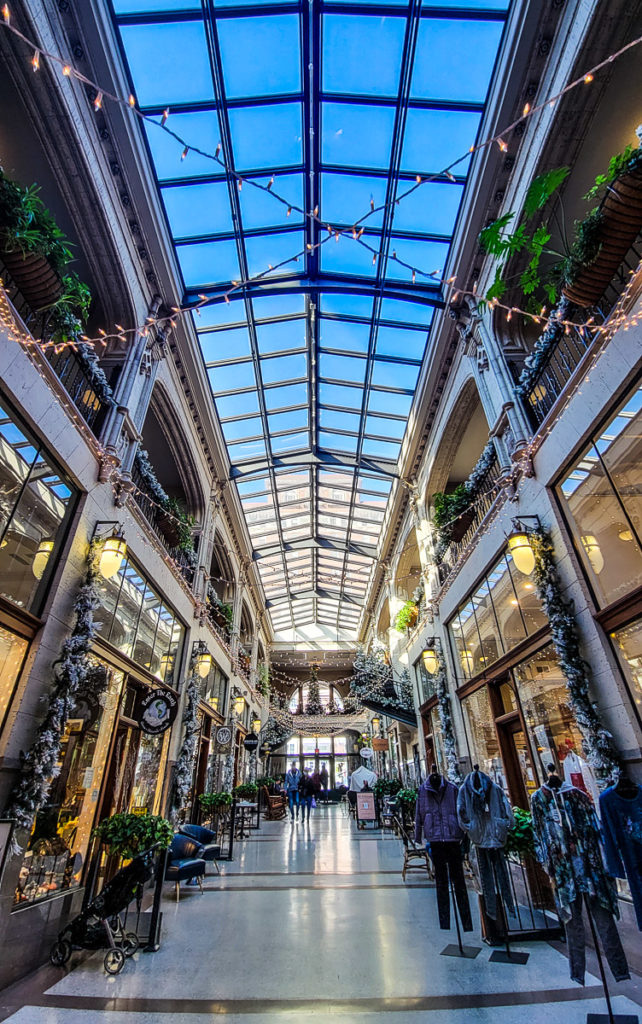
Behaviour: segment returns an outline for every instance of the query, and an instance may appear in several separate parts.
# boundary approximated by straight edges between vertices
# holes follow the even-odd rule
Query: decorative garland
[[[113,393],[106,376],[100,365],[93,347],[82,342],[77,342],[75,349],[89,382],[97,397],[103,405],[113,405]],[[81,328],[79,323],[79,333]]]
[[[434,561],[440,563],[451,541],[451,528],[453,524],[480,496],[482,485],[496,458],[496,451],[494,443],[491,438],[485,446],[478,460],[466,481],[457,488],[453,495],[433,495],[433,505],[440,496],[447,520],[439,525],[435,522],[437,534],[437,541],[434,547]],[[448,514],[448,507],[450,503],[456,514]]]
[[[92,541],[88,552],[86,576],[74,604],[75,622],[71,633],[63,643],[60,660],[54,664],[54,682],[48,698],[48,709],[28,753],[21,755],[21,774],[12,791],[5,813],[6,817],[16,820],[18,828],[31,830],[37,812],[45,805],[52,781],[58,774],[62,734],[76,704],[76,698],[83,692],[98,698],[106,689],[108,677],[104,667],[93,665],[88,656],[96,631],[94,612],[100,603],[97,586],[99,551],[102,547],[103,541]],[[12,854],[20,853],[22,848],[12,839]]]
[[[192,674],[188,680],[185,707],[183,718],[184,733],[182,745],[175,766],[173,802],[173,813],[174,817],[184,808],[192,783],[197,745],[197,738],[199,731],[198,710],[199,695],[198,678],[196,674]]]
[[[538,597],[550,622],[553,643],[567,685],[570,706],[582,733],[587,759],[603,783],[618,777],[621,768],[619,758],[614,746],[611,733],[602,725],[597,704],[591,700],[589,691],[590,665],[581,657],[579,637],[573,613],[573,601],[563,599],[559,575],[554,558],[554,549],[549,533],[541,528],[532,532],[529,537],[535,558],[534,578]]]
[[[534,388],[544,367],[548,361],[552,352],[558,344],[565,332],[565,326],[562,321],[566,320],[570,305],[570,301],[563,296],[552,311],[547,326],[535,345],[532,352],[525,360],[518,383],[514,388],[514,392],[520,399],[528,399]]]
[[[385,706],[392,708],[399,707],[409,711],[415,712],[414,696],[409,677],[406,685],[402,672],[400,692],[395,686],[393,670],[384,660],[382,650],[373,650],[367,654],[361,646],[357,652],[353,665],[354,674],[350,684],[351,693],[362,700],[370,698]]]
[[[321,701],[318,677],[316,666],[311,666],[310,677],[308,685],[308,698],[305,707],[305,715],[320,715],[324,713],[324,707]]]
[[[437,707],[443,738],[446,762],[446,773],[450,781],[456,784],[461,784],[462,776],[460,771],[455,732],[453,725],[451,700],[445,666],[440,645],[435,641],[434,649],[437,661],[437,669],[435,683],[435,691],[437,698]]]

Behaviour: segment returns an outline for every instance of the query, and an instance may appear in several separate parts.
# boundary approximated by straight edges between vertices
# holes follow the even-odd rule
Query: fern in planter
[[[395,629],[402,633],[412,628],[416,622],[418,617],[418,609],[417,604],[412,600],[408,600],[402,607],[397,614],[395,621]]]
[[[93,830],[92,837],[98,839],[109,848],[110,854],[129,859],[157,844],[163,849],[170,846],[174,833],[170,822],[160,816],[140,815],[129,813],[117,813],[105,819]]]
[[[68,241],[52,215],[46,208],[39,194],[41,189],[35,184],[25,187],[12,180],[0,168],[0,247],[6,252],[18,251],[24,256],[31,253],[45,257],[55,270],[59,271],[74,258]]]

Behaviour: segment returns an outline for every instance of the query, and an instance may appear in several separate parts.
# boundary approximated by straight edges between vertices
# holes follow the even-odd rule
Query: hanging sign
[[[221,726],[216,729],[214,736],[214,753],[219,754],[230,754],[232,747],[232,729],[228,726]]]
[[[254,734],[250,734],[243,740],[243,745],[246,750],[252,752],[256,750],[259,745],[259,741],[258,737]]]
[[[171,727],[177,716],[179,699],[173,692],[159,689],[143,692],[138,700],[135,717],[142,731],[150,735],[157,735],[161,734]]]
[[[375,737],[372,741],[372,746],[374,751],[383,752],[388,752],[388,740],[383,737]]]

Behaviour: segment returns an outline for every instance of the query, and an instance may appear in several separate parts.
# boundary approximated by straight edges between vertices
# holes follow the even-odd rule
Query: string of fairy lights
[[[3,25],[32,50],[31,64],[35,72],[39,71],[44,58],[60,66],[63,75],[77,80],[95,93],[93,105],[97,112],[109,101],[129,110],[137,117],[161,129],[182,146],[181,160],[186,159],[190,151],[216,162],[242,188],[244,184],[267,193],[286,208],[288,217],[295,210],[305,218],[313,220],[327,231],[327,236],[316,242],[307,242],[305,247],[287,258],[244,280],[233,280],[221,298],[229,304],[231,296],[320,247],[333,238],[338,242],[341,237],[348,237],[370,250],[374,263],[382,254],[363,238],[364,224],[371,217],[402,201],[427,183],[442,180],[456,180],[451,170],[475,153],[496,144],[503,153],[509,148],[505,138],[517,125],[557,102],[572,89],[592,82],[599,71],[642,42],[642,36],[632,40],[565,86],[555,94],[532,106],[527,102],[518,118],[498,133],[470,146],[467,151],[440,171],[425,176],[417,175],[415,183],[404,192],[387,202],[376,204],[371,196],[369,208],[348,228],[327,223],[320,216],[318,208],[308,212],[280,194],[274,187],[275,175],[271,176],[267,184],[241,174],[225,162],[220,142],[212,153],[185,139],[167,125],[171,109],[166,108],[159,121],[139,109],[133,93],[126,98],[115,94],[93,81],[60,56],[42,48],[11,23],[11,11],[7,3],[2,6]],[[125,328],[117,324],[111,333],[101,329],[95,339],[84,335],[80,339],[90,345],[106,344],[110,340],[126,341],[128,334],[146,336],[152,326],[175,328],[179,317],[193,311],[198,315],[203,306],[221,301],[220,297],[200,295],[197,303],[172,307],[171,314],[147,317],[145,323],[133,328]],[[408,270],[414,283],[418,275],[449,289],[448,301],[466,295],[476,299],[476,285],[471,289],[456,288],[456,275],[445,280],[440,277],[441,270],[427,271],[399,258],[394,250],[385,257]],[[509,320],[515,313],[527,316],[537,323],[549,322],[544,308],[539,315],[492,300],[493,307],[504,309]],[[565,319],[564,326],[601,330],[599,325],[581,324]],[[46,341],[40,345],[58,349],[75,343]]]

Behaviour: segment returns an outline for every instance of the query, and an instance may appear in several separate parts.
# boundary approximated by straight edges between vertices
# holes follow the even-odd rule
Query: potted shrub
[[[60,270],[73,259],[68,241],[41,200],[38,187],[34,185],[25,188],[9,178],[0,169],[0,255],[8,270],[27,303],[35,310],[50,306],[60,297],[63,291],[63,283]]]
[[[252,802],[256,800],[258,793],[258,786],[253,783],[244,783],[235,787],[233,791],[234,799],[248,801]]]
[[[163,849],[170,846],[173,836],[173,829],[169,821],[157,815],[141,815],[129,813],[117,813],[103,820],[93,831],[92,836],[100,840],[109,850],[110,855],[130,859],[158,843]]]
[[[399,611],[395,619],[395,629],[400,632],[408,631],[413,628],[417,621],[418,617],[418,608],[416,603],[412,600],[407,600]]]
[[[472,503],[473,497],[465,483],[460,483],[450,495],[440,491],[433,495],[433,522],[439,534],[441,547],[445,548],[452,542],[459,542],[471,524],[474,514]]]

